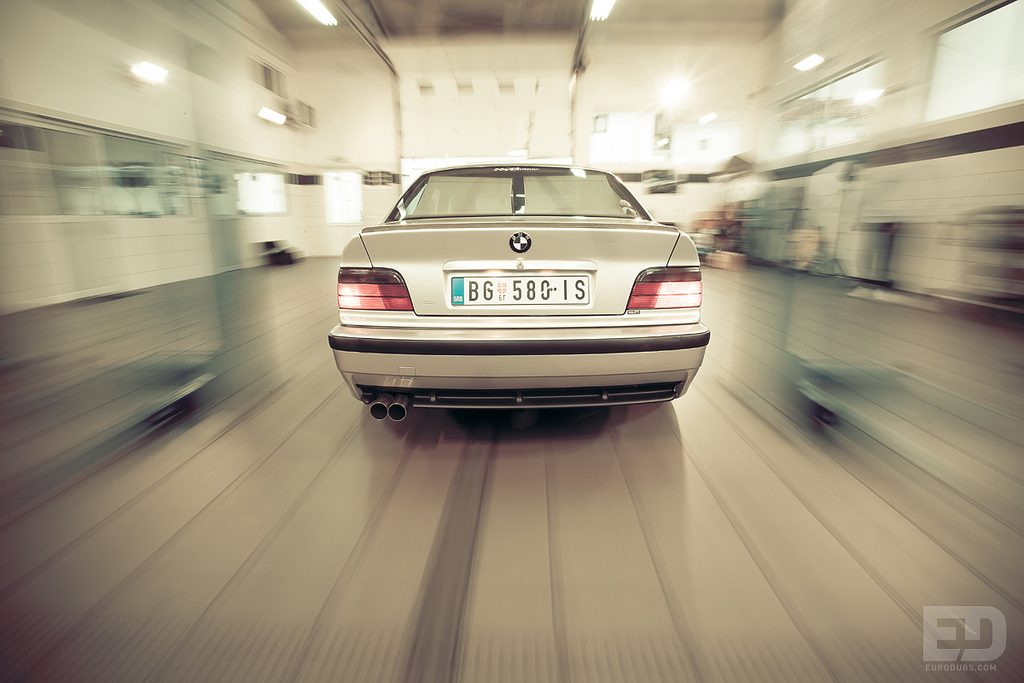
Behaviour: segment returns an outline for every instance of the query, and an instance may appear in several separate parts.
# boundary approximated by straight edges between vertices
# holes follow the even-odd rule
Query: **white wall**
[[[734,122],[740,127],[740,149],[754,147],[755,121],[750,112],[750,98],[759,90],[761,82],[760,65],[764,62],[766,25],[759,22],[729,22],[710,25],[688,24],[681,26],[631,26],[615,30],[598,25],[589,38],[586,69],[576,83],[575,142],[574,154],[580,163],[589,163],[589,141],[595,115],[612,112],[656,112],[663,109],[678,123],[697,125],[698,118],[709,111],[719,115],[715,123]],[[690,82],[690,90],[677,105],[665,108],[659,99],[664,85],[677,77]],[[706,168],[687,168],[684,160],[679,171],[699,172]]]
[[[349,164],[356,164],[367,170],[399,171],[399,140],[397,134],[397,110],[393,76],[379,57],[364,47],[354,46],[348,48],[304,50],[297,54],[304,95],[317,106],[318,127],[301,138],[302,159],[308,164],[321,168],[344,168]]]
[[[13,112],[45,117],[104,130],[128,133],[182,147],[188,153],[201,155],[205,149],[275,163],[285,172],[318,174],[337,167],[398,172],[397,110],[390,75],[365,47],[340,44],[332,53],[300,54],[250,0],[195,0],[172,3],[95,0],[85,3],[62,0],[6,0],[0,7],[0,104]],[[9,310],[62,301],[86,295],[144,287],[215,273],[214,225],[206,220],[204,201],[195,200],[191,215],[150,218],[94,216],[4,217],[0,222],[0,247],[5,252],[0,282],[0,309]],[[288,241],[309,254],[336,254],[356,226],[327,226],[324,219],[322,186],[288,186],[288,213],[277,216],[238,216],[237,221],[245,265],[255,263],[253,243],[271,239]],[[286,101],[251,80],[251,58],[267,62],[285,74],[287,101],[301,99],[317,108],[320,127],[314,131],[275,126],[255,117],[261,105],[281,110]],[[129,66],[145,59],[169,69],[167,80],[160,86],[141,85],[129,76]],[[364,202],[368,223],[376,220],[397,195],[397,184],[381,189],[367,187]],[[94,253],[96,263],[89,273],[72,276],[71,254]]]
[[[636,173],[651,169],[670,169],[679,173],[705,173],[717,170],[735,153],[744,153],[756,147],[757,109],[755,102],[762,79],[761,71],[770,46],[766,41],[768,26],[762,22],[735,21],[711,24],[655,25],[595,26],[588,39],[586,69],[576,82],[574,154],[578,163],[601,166],[618,173]],[[634,151],[641,160],[633,162],[595,162],[590,156],[595,115],[634,112],[647,116],[653,129],[654,114],[662,110],[671,118],[673,130],[671,152],[655,151],[653,134],[633,144],[648,146]],[[628,184],[658,220],[673,222],[686,228],[696,214],[710,210],[721,203],[722,186],[718,184],[689,184],[680,186],[675,194],[644,194],[644,185]],[[674,107],[665,107],[660,100],[661,89],[675,77],[689,81],[691,90]],[[707,151],[697,150],[691,143],[698,137],[709,140]],[[697,120],[710,111],[719,117],[703,127]]]
[[[477,157],[506,156],[510,150],[527,149],[531,158],[570,156],[569,137],[570,116],[569,71],[574,43],[571,37],[529,40],[443,39],[431,42],[403,41],[392,44],[388,49],[399,69],[403,157]],[[472,85],[472,94],[459,94],[456,85],[461,82]],[[515,93],[504,94],[499,91],[499,83],[512,83]],[[433,85],[433,94],[421,94],[420,83]]]

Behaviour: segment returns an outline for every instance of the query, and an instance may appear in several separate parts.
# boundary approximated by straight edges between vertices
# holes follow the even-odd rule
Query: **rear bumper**
[[[413,394],[415,405],[451,407],[452,402],[429,400],[432,391],[449,389],[458,392],[458,405],[485,407],[524,407],[520,401],[493,400],[497,392],[515,398],[517,389],[526,397],[550,394],[550,390],[586,388],[594,391],[574,392],[575,398],[565,397],[565,401],[540,402],[534,405],[603,405],[609,402],[624,403],[670,400],[684,393],[701,365],[711,333],[701,324],[690,324],[613,329],[491,330],[416,330],[336,326],[328,337],[339,369],[356,398],[381,390]],[[650,387],[654,385],[674,387],[671,392],[623,391],[602,391],[621,387]]]
[[[656,333],[640,334],[631,329],[613,330],[621,336],[609,336],[609,330],[599,330],[600,336],[580,330],[571,330],[574,336],[551,336],[551,332],[568,332],[564,330],[485,330],[440,332],[432,330],[397,330],[377,328],[346,328],[339,325],[329,335],[330,346],[335,351],[385,354],[432,355],[478,355],[497,356],[561,354],[565,355],[650,352],[701,348],[706,347],[710,339],[710,331],[701,325],[686,325],[641,328]],[[536,332],[543,332],[546,336],[537,338]]]

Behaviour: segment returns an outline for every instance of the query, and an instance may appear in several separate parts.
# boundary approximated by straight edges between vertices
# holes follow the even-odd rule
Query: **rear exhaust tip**
[[[389,407],[394,399],[393,395],[387,393],[383,393],[378,395],[374,401],[369,406],[369,412],[371,417],[377,420],[382,420],[389,416]]]
[[[397,422],[404,420],[407,416],[410,408],[410,397],[406,394],[400,394],[394,398],[393,402],[389,406],[387,410],[387,414],[390,419]]]

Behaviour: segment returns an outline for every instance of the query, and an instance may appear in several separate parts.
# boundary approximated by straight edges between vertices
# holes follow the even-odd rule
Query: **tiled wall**
[[[5,218],[0,224],[0,311],[6,312],[78,298],[143,288],[174,281],[208,275],[214,272],[213,255],[206,221],[195,216],[152,218],[104,217]]]
[[[855,180],[845,184],[839,177],[846,165],[838,163],[809,178],[783,181],[787,184],[807,184],[805,227],[821,226],[830,249],[839,223],[838,256],[846,274],[871,278],[871,251],[878,247],[872,225],[886,220],[901,223],[893,253],[892,276],[899,288],[909,291],[946,296],[967,296],[977,294],[983,280],[979,269],[1006,255],[978,243],[986,228],[977,224],[976,212],[1001,207],[1024,207],[1024,148],[1010,148],[862,169]]]

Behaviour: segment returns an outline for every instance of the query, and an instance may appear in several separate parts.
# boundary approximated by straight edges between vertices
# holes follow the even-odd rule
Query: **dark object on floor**
[[[292,247],[276,241],[266,241],[262,243],[262,249],[261,256],[267,265],[290,265],[303,259],[302,254]]]

